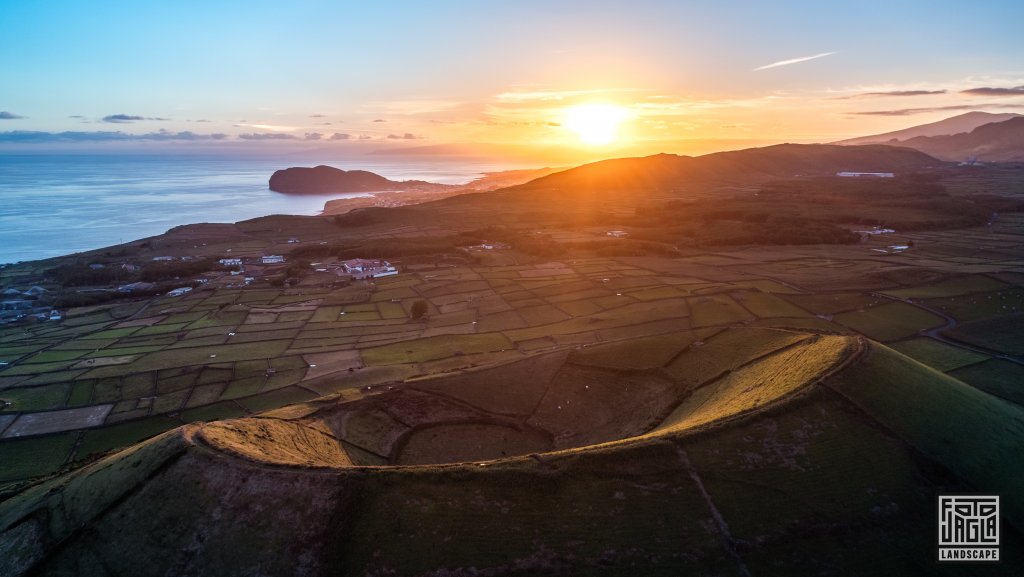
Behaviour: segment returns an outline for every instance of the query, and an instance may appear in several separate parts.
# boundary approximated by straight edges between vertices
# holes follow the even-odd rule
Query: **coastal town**
[[[254,257],[228,257],[216,259],[200,259],[189,256],[153,256],[146,262],[89,262],[76,277],[73,272],[63,279],[47,278],[44,286],[36,284],[23,288],[13,286],[3,290],[0,302],[0,323],[58,321],[64,318],[62,310],[84,298],[105,301],[117,298],[148,297],[164,294],[170,297],[181,297],[196,289],[242,288],[261,283],[273,286],[295,286],[301,283],[305,286],[328,287],[346,286],[352,282],[397,275],[400,271],[387,260],[362,258],[342,259],[329,258],[316,262],[297,260],[290,262],[286,256],[273,254]],[[168,275],[155,274],[154,269],[167,269]],[[117,282],[135,278],[130,282]]]

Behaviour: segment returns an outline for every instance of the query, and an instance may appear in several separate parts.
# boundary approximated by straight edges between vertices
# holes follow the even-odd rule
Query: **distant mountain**
[[[1017,116],[1008,120],[982,125],[967,133],[962,133],[946,136],[917,137],[900,142],[900,146],[907,146],[945,160],[962,160],[970,158],[991,162],[1024,161],[1024,116]]]
[[[906,141],[913,138],[952,135],[969,132],[983,125],[993,123],[1002,122],[1022,115],[1014,113],[1005,113],[997,114],[975,111],[938,121],[882,134],[867,136],[844,140],[834,143],[843,145],[864,144],[882,144]]]
[[[767,147],[716,153],[695,157],[660,154],[646,157],[608,160],[589,164],[534,180],[518,188],[611,189],[658,189],[665,190],[696,185],[747,185],[778,178],[830,175],[840,171],[905,173],[943,164],[938,160],[914,149],[879,145],[857,146],[782,144]]]
[[[398,187],[420,186],[430,184],[423,181],[393,181],[372,172],[360,170],[347,171],[324,165],[311,168],[295,167],[275,171],[269,181],[269,188],[273,191],[290,194],[319,194],[392,190]]]

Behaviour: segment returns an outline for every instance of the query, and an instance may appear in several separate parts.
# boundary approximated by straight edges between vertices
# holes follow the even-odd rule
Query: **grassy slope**
[[[1002,494],[1003,515],[1019,529],[1024,528],[1024,493],[1019,490],[1024,473],[1024,409],[985,393],[877,344],[872,344],[868,357],[863,363],[831,380],[828,384],[921,452],[954,472],[979,491]]]
[[[657,432],[682,431],[764,406],[808,385],[840,363],[852,353],[855,341],[849,337],[821,336],[781,351],[732,372],[713,382],[698,389],[677,408],[658,428]]]

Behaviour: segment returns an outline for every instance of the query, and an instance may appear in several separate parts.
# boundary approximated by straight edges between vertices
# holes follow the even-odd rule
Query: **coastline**
[[[327,164],[347,169],[367,169],[397,180],[430,180],[457,188],[487,172],[504,168],[501,164],[417,159],[406,163],[365,159],[308,159],[211,157],[195,155],[35,154],[3,157],[0,163],[0,195],[5,201],[0,210],[0,263],[32,261],[91,251],[165,233],[176,226],[203,222],[228,223],[275,214],[323,215],[326,201],[367,197],[350,203],[350,208],[379,202],[408,204],[429,199],[403,193],[396,197],[388,193],[370,196],[365,192],[317,195],[287,195],[270,192],[266,181],[275,170],[295,164]]]

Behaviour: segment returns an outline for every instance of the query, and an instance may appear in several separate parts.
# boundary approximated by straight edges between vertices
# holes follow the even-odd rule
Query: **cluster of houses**
[[[12,322],[30,317],[40,320],[62,320],[62,314],[50,305],[39,300],[48,293],[47,289],[37,286],[33,286],[24,291],[14,288],[5,289],[2,293],[2,300],[0,300],[0,323]]]
[[[253,262],[253,264],[268,265],[282,264],[286,262],[285,256],[279,255],[265,255],[258,258],[258,262]],[[235,257],[231,258],[223,258],[218,260],[219,264],[228,267],[238,267],[242,269],[246,263],[243,258]]]
[[[343,270],[345,274],[349,275],[356,280],[398,275],[398,270],[387,261],[382,260],[362,259],[357,259],[348,260],[341,262],[339,272]]]

